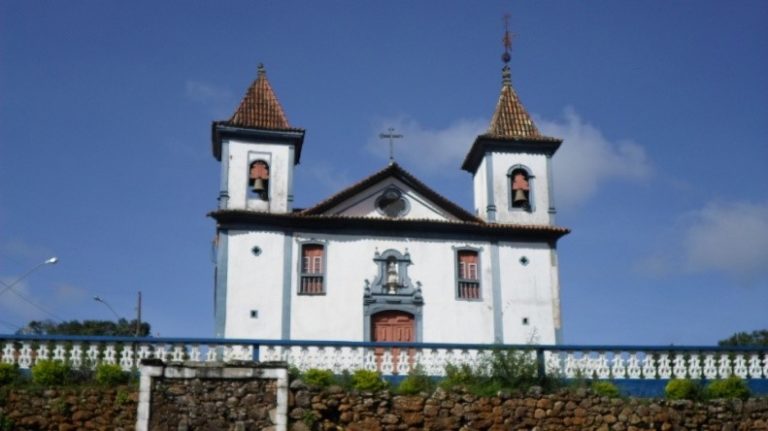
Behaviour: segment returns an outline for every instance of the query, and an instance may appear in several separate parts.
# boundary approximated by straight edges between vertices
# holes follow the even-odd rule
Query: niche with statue
[[[373,259],[377,268],[377,274],[373,281],[365,280],[364,304],[370,304],[379,302],[394,303],[408,303],[418,305],[423,303],[421,284],[417,281],[414,285],[408,274],[408,268],[412,263],[410,255],[407,250],[402,254],[396,250],[390,249],[380,253],[376,251]]]

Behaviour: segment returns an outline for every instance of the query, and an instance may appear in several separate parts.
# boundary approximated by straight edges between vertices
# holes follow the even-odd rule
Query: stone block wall
[[[0,387],[0,430],[27,431],[56,431],[99,430],[122,431],[133,430],[135,426],[138,400],[138,389],[134,386],[121,386],[114,388],[85,387],[40,389],[32,388]]]
[[[323,391],[310,390],[300,385],[293,385],[289,414],[292,431],[321,430],[375,431],[404,430],[515,430],[632,431],[669,430],[768,431],[768,399],[730,400],[717,400],[702,402],[633,398],[628,399],[600,397],[586,390],[566,391],[549,395],[534,394],[510,396],[480,397],[464,392],[447,392],[439,390],[430,396],[394,396],[387,392],[371,393],[349,393],[335,386]]]

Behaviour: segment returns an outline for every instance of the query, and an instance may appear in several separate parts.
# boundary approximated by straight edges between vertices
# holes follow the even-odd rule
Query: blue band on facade
[[[281,338],[284,340],[290,340],[291,328],[291,318],[292,282],[293,278],[292,273],[292,264],[293,232],[285,232],[283,251],[283,297],[282,306],[281,329]]]
[[[227,308],[227,281],[228,259],[228,230],[220,230],[218,233],[216,255],[216,279],[214,301],[215,336],[221,338],[225,337],[225,332]]]
[[[486,161],[486,180],[487,202],[487,221],[493,224],[496,220],[496,210],[494,190],[494,184],[493,169],[492,164],[493,162],[492,157],[492,153],[487,153],[485,163]]]
[[[500,268],[500,263],[498,246],[498,242],[495,241],[491,243],[490,249],[492,272],[492,288],[493,310],[493,321],[494,343],[503,343],[503,331],[502,304],[501,291]]]

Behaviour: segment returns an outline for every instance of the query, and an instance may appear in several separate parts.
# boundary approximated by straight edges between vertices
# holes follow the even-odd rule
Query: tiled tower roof
[[[283,110],[267,78],[263,65],[259,65],[257,78],[248,89],[239,106],[229,121],[229,125],[250,128],[265,129],[288,130],[293,130],[290,126]]]
[[[540,138],[542,137],[528,113],[520,101],[516,93],[511,84],[509,67],[505,66],[503,72],[503,84],[500,96],[487,134],[495,137],[518,138]]]

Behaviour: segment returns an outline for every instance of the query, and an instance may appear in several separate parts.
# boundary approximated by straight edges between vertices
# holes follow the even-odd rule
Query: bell
[[[252,190],[255,193],[260,193],[264,191],[265,191],[266,187],[265,181],[261,178],[256,178],[253,183]]]
[[[514,205],[525,205],[528,203],[528,199],[526,196],[525,191],[521,189],[516,189],[515,192],[513,202]]]

